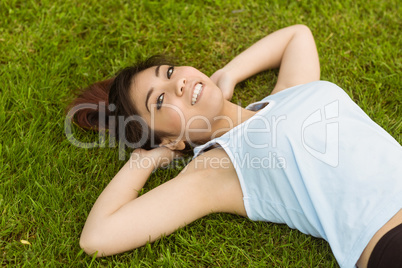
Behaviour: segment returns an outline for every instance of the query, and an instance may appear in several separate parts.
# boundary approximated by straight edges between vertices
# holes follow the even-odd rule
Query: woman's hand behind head
[[[147,166],[152,165],[155,169],[168,166],[174,159],[183,155],[178,151],[174,151],[164,146],[162,146],[151,150],[139,149],[134,150],[132,153],[129,161],[137,161],[141,165]]]

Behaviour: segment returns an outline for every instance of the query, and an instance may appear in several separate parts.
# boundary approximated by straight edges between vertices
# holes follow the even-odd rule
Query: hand
[[[225,99],[229,100],[232,98],[234,90],[236,83],[229,74],[222,69],[220,69],[210,76],[211,79],[221,90]]]
[[[152,165],[153,168],[156,169],[160,167],[165,167],[169,165],[173,159],[181,156],[181,153],[178,151],[173,151],[166,147],[162,146],[151,150],[140,149],[136,149],[132,152],[131,157],[129,161],[140,161],[141,165],[147,166]]]

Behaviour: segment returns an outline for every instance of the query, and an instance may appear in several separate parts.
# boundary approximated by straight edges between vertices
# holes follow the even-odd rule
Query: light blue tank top
[[[349,97],[341,88],[329,82],[317,81],[308,84],[296,86],[267,97],[262,100],[246,107],[253,110],[264,104],[269,103],[251,118],[221,136],[195,148],[195,157],[211,146],[218,145],[224,149],[234,165],[242,189],[245,208],[250,220],[283,223],[304,233],[325,239],[329,244],[338,262],[341,267],[354,267],[362,252],[374,234],[394,215],[402,208],[402,148],[400,144],[365,114]]]

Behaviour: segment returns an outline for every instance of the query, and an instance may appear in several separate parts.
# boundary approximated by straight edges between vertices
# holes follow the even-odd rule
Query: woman
[[[191,222],[213,212],[235,213],[256,220],[284,223],[307,234],[326,239],[341,267],[373,267],[401,265],[402,217],[401,168],[398,164],[402,158],[401,146],[387,133],[364,114],[338,86],[320,80],[319,60],[313,36],[307,26],[295,25],[275,32],[257,42],[215,73],[210,78],[192,67],[177,67],[151,60],[123,70],[116,78],[92,85],[74,104],[89,102],[92,95],[112,104],[109,128],[124,142],[140,147],[133,152],[130,159],[112,180],[96,201],[85,224],[80,241],[81,247],[89,254],[100,256],[112,255],[139,247],[170,233]],[[277,83],[269,96],[245,109],[229,102],[236,84],[264,70],[280,67]],[[173,160],[187,145],[197,145],[194,158],[178,176],[139,197],[138,194],[154,169]],[[98,111],[81,110],[76,116],[78,124],[85,127],[95,127],[100,116]]]

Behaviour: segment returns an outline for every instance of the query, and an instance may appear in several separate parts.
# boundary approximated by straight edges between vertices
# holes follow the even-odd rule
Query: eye
[[[157,99],[157,105],[156,107],[158,111],[161,107],[163,103],[164,97],[164,93],[160,95]]]
[[[167,71],[167,78],[170,79],[174,71],[174,66],[170,66]]]

